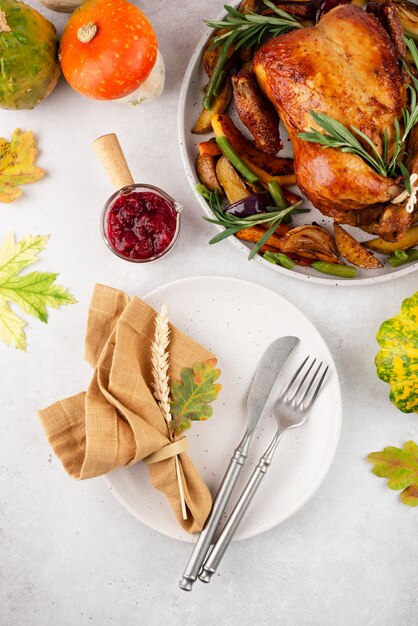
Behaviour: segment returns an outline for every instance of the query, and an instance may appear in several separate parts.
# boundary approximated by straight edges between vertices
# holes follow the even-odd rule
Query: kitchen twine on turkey
[[[418,174],[412,172],[410,179],[411,192],[410,195],[407,189],[406,189],[390,202],[393,204],[398,204],[402,202],[408,198],[408,200],[405,208],[408,213],[412,213],[414,209],[416,201],[418,190]]]

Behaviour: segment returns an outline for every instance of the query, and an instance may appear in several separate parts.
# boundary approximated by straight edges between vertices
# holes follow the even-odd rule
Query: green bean
[[[418,260],[418,249],[415,248],[408,251],[404,251],[404,255],[397,255],[396,252],[392,254],[388,257],[388,261],[392,267],[398,267],[408,263],[410,263]]]
[[[356,277],[357,273],[356,267],[321,261],[315,261],[310,265],[315,269],[320,272],[333,275],[340,277],[347,278],[352,278]]]
[[[225,75],[224,69],[230,59],[229,50],[230,44],[232,40],[231,35],[230,35],[227,40],[223,43],[211,77],[208,83],[203,101],[203,107],[208,110],[211,110],[212,100],[215,90],[220,90],[221,84]]]
[[[263,258],[270,262],[274,264],[279,264],[287,269],[292,269],[296,265],[294,261],[284,253],[274,253],[268,251],[264,253]]]
[[[209,201],[210,197],[210,193],[211,193],[203,184],[199,183],[197,184],[196,185],[196,189],[199,194],[205,199],[208,201]]]
[[[224,80],[226,76],[226,73],[223,69],[219,75],[218,80],[213,91],[213,96],[216,97],[218,96],[222,88]]]
[[[231,163],[242,175],[245,179],[251,183],[255,183],[259,180],[257,175],[250,169],[240,157],[234,149],[231,144],[228,138],[224,135],[219,135],[221,136],[216,137],[216,141],[223,154]]]
[[[287,208],[288,204],[286,200],[282,189],[277,181],[273,180],[268,183],[268,190],[277,208],[283,209]]]

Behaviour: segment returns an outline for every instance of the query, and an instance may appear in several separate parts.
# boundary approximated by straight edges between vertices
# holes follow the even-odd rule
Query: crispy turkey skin
[[[407,95],[395,47],[386,32],[376,19],[356,6],[340,5],[325,15],[316,26],[290,32],[268,41],[255,54],[253,66],[259,85],[275,107],[289,134],[293,147],[296,179],[301,190],[314,205],[325,214],[340,211],[360,210],[378,203],[388,202],[400,192],[394,181],[378,174],[360,158],[355,155],[301,140],[296,135],[316,127],[309,110],[326,113],[348,127],[355,126],[368,136],[381,151],[385,127],[390,132],[389,143],[393,144],[394,118],[401,119],[403,109],[407,102]]]

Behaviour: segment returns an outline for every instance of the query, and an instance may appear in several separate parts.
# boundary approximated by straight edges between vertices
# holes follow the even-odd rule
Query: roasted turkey
[[[324,149],[321,145],[298,139],[298,133],[317,127],[310,114],[311,110],[325,113],[349,128],[352,124],[367,135],[382,152],[384,129],[389,131],[389,145],[393,147],[395,118],[402,119],[402,110],[407,104],[407,92],[397,49],[378,19],[355,6],[341,4],[325,15],[315,26],[293,31],[268,41],[256,52],[252,68],[263,92],[273,104],[288,132],[293,146],[295,172],[298,185],[306,196],[319,210],[341,222],[363,224],[360,216],[356,217],[357,212],[364,211],[364,223],[368,215],[380,217],[388,204],[400,191],[397,181],[380,175],[358,156],[331,148]]]

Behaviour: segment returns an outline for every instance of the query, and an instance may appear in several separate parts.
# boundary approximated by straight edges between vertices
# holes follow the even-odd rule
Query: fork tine
[[[306,398],[323,364],[322,360],[315,371],[302,395],[298,400],[296,404],[299,406],[301,406]]]
[[[313,361],[311,364],[308,368],[305,374],[303,375],[302,379],[299,384],[295,391],[291,394],[291,396],[287,398],[287,401],[291,402],[297,395],[302,387],[310,372],[316,361],[315,357]]]
[[[285,386],[281,393],[278,399],[282,399],[286,394],[293,384],[301,371],[309,358],[309,354],[296,371],[294,375],[291,379],[289,383]]]
[[[324,371],[312,395],[312,396],[307,404],[304,408],[305,411],[308,411],[312,406],[319,392],[327,374],[329,367],[330,366],[327,366]],[[314,378],[315,378],[317,372],[316,371]]]

